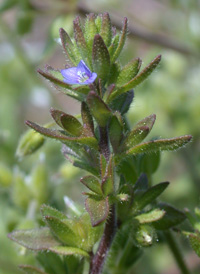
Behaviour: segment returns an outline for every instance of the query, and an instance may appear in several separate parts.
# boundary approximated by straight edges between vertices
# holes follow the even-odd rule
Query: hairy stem
[[[190,274],[190,271],[189,271],[185,262],[182,255],[180,250],[171,232],[169,231],[164,233],[165,237],[170,249],[171,250],[173,254],[177,264],[182,274]]]
[[[116,209],[114,204],[110,207],[110,212],[107,220],[105,225],[104,232],[99,245],[98,249],[96,253],[93,257],[91,257],[90,269],[89,274],[100,274],[103,268],[103,265],[105,261],[107,254],[112,243],[112,241],[116,232],[117,223],[116,222]],[[107,161],[108,163],[110,155],[109,144],[107,127],[99,127],[100,139],[99,145],[100,149],[100,153],[103,154]]]
[[[106,223],[103,235],[101,240],[97,251],[95,255],[92,259],[91,261],[90,270],[89,274],[100,274],[102,270],[105,259],[108,251],[110,247],[116,231],[116,218],[115,205],[112,205],[110,212],[109,217]]]

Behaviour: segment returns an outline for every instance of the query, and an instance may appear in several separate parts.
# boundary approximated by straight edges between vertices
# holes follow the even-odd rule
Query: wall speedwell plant
[[[184,221],[186,217],[184,213],[168,204],[159,202],[157,198],[168,186],[169,182],[164,182],[151,186],[151,174],[157,169],[160,151],[176,150],[184,146],[191,140],[191,136],[187,135],[169,139],[158,139],[143,142],[151,130],[156,119],[156,115],[152,114],[138,122],[131,130],[125,116],[133,100],[134,94],[133,89],[142,82],[155,70],[161,59],[160,54],[147,66],[140,72],[141,58],[135,58],[122,67],[118,58],[124,46],[127,34],[127,19],[124,18],[123,27],[120,34],[112,27],[109,14],[105,13],[99,15],[89,14],[83,24],[78,16],[74,21],[74,37],[70,38],[64,29],[60,29],[60,40],[67,57],[65,69],[56,70],[48,65],[44,71],[39,69],[39,73],[56,87],[67,95],[73,97],[81,103],[81,115],[82,121],[60,110],[52,109],[50,111],[55,123],[44,127],[29,121],[25,122],[30,128],[44,136],[59,140],[63,144],[62,153],[77,167],[86,170],[89,174],[80,180],[88,190],[82,194],[85,195],[85,212],[73,219],[69,218],[63,213],[47,205],[43,205],[41,209],[43,219],[46,225],[38,229],[15,231],[9,234],[10,238],[25,247],[39,252],[40,263],[44,270],[31,266],[21,266],[26,273],[88,273],[92,274],[105,273],[127,273],[134,263],[142,254],[142,249],[153,244],[158,235],[163,235],[167,241],[172,242],[173,238],[169,230]],[[31,138],[30,131],[28,137],[22,140],[20,147],[33,153],[43,142],[43,137]],[[48,251],[50,255],[45,257],[45,252],[40,251]],[[180,259],[182,265],[184,269],[184,262]]]

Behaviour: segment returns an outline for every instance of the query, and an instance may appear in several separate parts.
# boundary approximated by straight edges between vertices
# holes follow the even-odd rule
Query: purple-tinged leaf
[[[103,13],[102,19],[102,23],[100,33],[101,36],[104,41],[104,42],[107,47],[110,46],[111,41],[112,37],[112,29],[111,22],[110,18],[109,13],[105,12],[106,13]]]
[[[88,188],[95,193],[101,196],[103,194],[101,189],[101,185],[98,179],[95,177],[91,175],[90,175],[83,177],[80,179],[81,183],[82,183]]]
[[[27,274],[49,274],[45,272],[34,266],[30,265],[19,265],[19,268]]]
[[[81,54],[83,60],[87,62],[89,64],[91,64],[90,59],[88,55],[88,49],[83,32],[81,26],[80,17],[77,16],[75,20],[73,22],[74,30],[74,34],[77,46]]]
[[[87,98],[87,102],[91,113],[99,125],[99,126],[104,127],[106,126],[112,114],[111,110],[108,107],[100,97],[93,91],[92,91],[88,94]]]
[[[50,228],[45,227],[38,229],[22,230],[18,230],[8,234],[8,237],[12,240],[25,247],[29,249],[38,251],[43,250],[48,250],[53,247],[60,246],[61,244],[60,242],[56,240],[49,229]]]
[[[191,141],[192,137],[191,135],[185,135],[183,136],[177,137],[169,139],[165,139],[155,140],[140,144],[130,149],[125,153],[128,155],[132,155],[140,153],[152,153],[160,151],[171,151],[176,150],[184,146]]]
[[[62,44],[63,47],[67,56],[67,65],[68,67],[72,67],[76,66],[77,62],[77,59],[73,49],[74,49],[74,46],[69,36],[66,31],[62,28],[59,29],[60,35],[60,36]]]
[[[106,220],[109,214],[109,209],[108,196],[106,199],[102,200],[96,200],[91,198],[87,198],[85,201],[85,205],[86,209],[89,214],[91,218],[91,222],[93,227],[100,225],[100,224]]]
[[[45,136],[50,138],[57,139],[64,143],[69,143],[71,142],[80,144],[84,144],[96,149],[97,149],[98,144],[96,139],[93,137],[82,136],[80,137],[70,137],[57,130],[51,130],[47,128],[42,127],[32,122],[28,121],[26,121],[26,124],[33,129],[38,132]]]
[[[141,66],[142,60],[140,58],[136,58],[131,61],[126,65],[123,67],[118,76],[116,83],[117,86],[119,87],[127,83],[137,75]]]
[[[112,63],[118,58],[124,46],[126,39],[128,27],[127,21],[128,21],[126,17],[124,19],[122,33],[119,41],[118,46],[115,51],[111,60]]]
[[[65,112],[53,109],[52,107],[50,110],[52,116],[56,123],[70,134],[78,137],[79,136],[83,133],[83,127],[81,124],[75,117],[65,113]]]
[[[81,113],[83,124],[84,131],[85,135],[94,137],[94,125],[92,116],[88,107],[86,103],[84,102],[82,102],[81,109]]]
[[[151,130],[154,124],[156,119],[156,115],[154,114],[152,114],[148,116],[143,119],[137,123],[134,127],[134,129],[135,129],[142,126],[147,126],[151,132]]]
[[[110,58],[108,50],[102,38],[99,34],[96,34],[94,38],[92,54],[92,58],[93,70],[97,73],[97,77],[103,80],[104,81],[106,81],[109,75],[110,71]]]

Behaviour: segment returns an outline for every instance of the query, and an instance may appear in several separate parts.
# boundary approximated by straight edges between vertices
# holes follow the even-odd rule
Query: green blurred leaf
[[[129,109],[131,105],[131,104],[133,101],[134,96],[134,92],[135,91],[132,90],[128,91],[128,92],[121,95],[115,99],[111,102],[110,102],[109,106],[112,110],[119,111],[122,115],[126,113],[126,111],[127,113]]]
[[[162,182],[164,183],[160,183],[148,189],[141,195],[139,195],[135,196],[133,207],[133,210],[136,211],[141,210],[146,206],[151,203],[166,189],[169,184],[169,182]]]
[[[165,214],[165,212],[166,211],[162,210],[156,208],[146,213],[140,214],[142,215],[138,215],[134,218],[138,220],[140,224],[151,223],[161,219]]]
[[[15,231],[7,235],[12,240],[25,247],[29,249],[38,251],[43,250],[49,250],[54,247],[60,246],[61,244],[60,242],[55,239],[49,229],[50,228],[44,227],[39,229],[21,230]]]
[[[56,247],[52,247],[50,250],[55,253],[66,256],[71,255],[79,255],[83,257],[89,258],[89,254],[85,251],[79,248],[74,247],[62,246],[54,246]]]
[[[19,265],[19,268],[24,272],[28,274],[49,274],[45,272],[34,266],[28,265]]]
[[[153,225],[156,229],[161,230],[165,230],[180,224],[181,223],[186,219],[186,215],[181,211],[173,207],[172,206],[165,203],[161,203],[156,206],[160,208],[160,209],[165,211],[165,213],[164,217],[156,222],[153,223]]]
[[[200,257],[200,234],[198,233],[191,233],[190,232],[189,237],[190,244],[192,248],[199,257]]]
[[[19,0],[5,0],[1,3],[0,8],[0,13],[2,13],[12,8],[17,5],[18,1]]]

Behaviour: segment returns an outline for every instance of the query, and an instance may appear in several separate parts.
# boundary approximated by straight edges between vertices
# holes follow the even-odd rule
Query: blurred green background
[[[159,170],[154,174],[153,182],[170,181],[171,185],[162,197],[166,201],[172,203],[181,209],[188,208],[192,210],[199,205],[200,185],[200,85],[200,1],[196,0],[92,0],[79,1],[67,0],[0,0],[0,7],[0,274],[13,274],[21,273],[16,265],[23,264],[35,264],[34,254],[25,250],[9,240],[6,235],[14,229],[32,228],[41,225],[39,208],[42,203],[50,204],[63,211],[67,211],[63,196],[67,196],[84,206],[79,179],[84,173],[65,160],[60,151],[61,147],[59,143],[49,140],[45,144],[37,153],[20,160],[16,156],[16,150],[20,136],[26,131],[24,120],[31,120],[41,124],[52,121],[48,109],[52,106],[71,114],[79,114],[80,105],[72,99],[60,94],[37,75],[36,69],[44,67],[46,63],[56,68],[64,68],[65,58],[61,48],[56,41],[59,37],[59,28],[63,27],[67,32],[72,32],[72,21],[76,15],[80,15],[84,18],[85,14],[91,12],[100,13],[106,11],[110,13],[113,25],[120,27],[124,16],[129,18],[129,37],[124,51],[121,56],[122,65],[135,57],[141,57],[145,66],[157,55],[162,54],[161,64],[157,70],[147,81],[135,90],[135,98],[128,115],[129,120],[131,125],[154,112],[157,116],[157,120],[150,137],[159,137],[168,138],[180,135],[193,134],[193,142],[180,151],[162,153]],[[153,248],[146,248],[144,256],[137,262],[131,273],[160,274],[179,274],[168,248],[161,243],[157,243]],[[189,267],[197,274],[200,270],[200,262],[197,256],[189,247],[187,241],[179,240]]]

